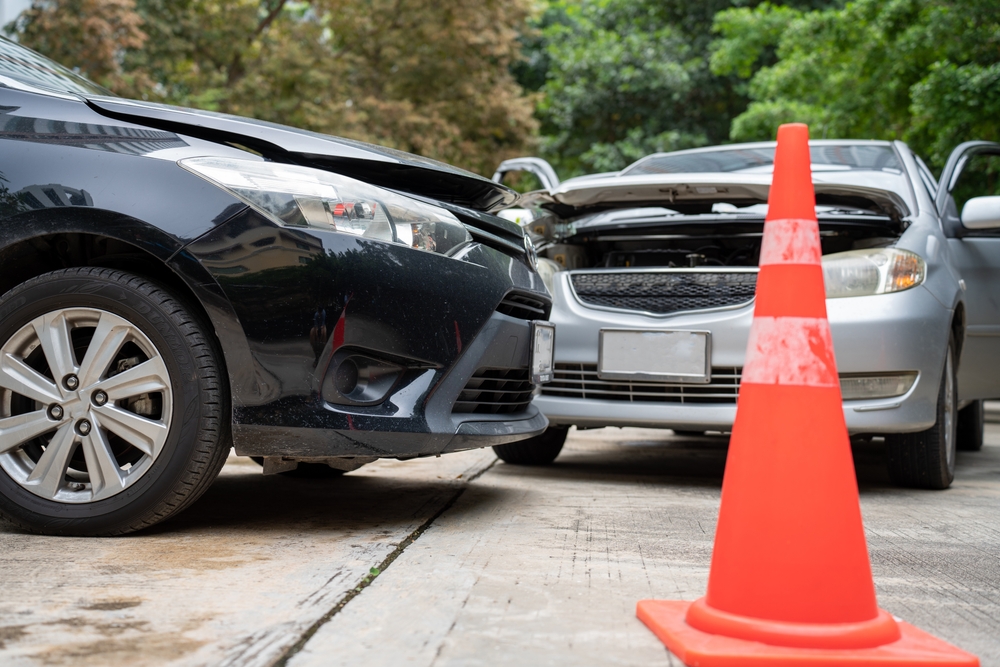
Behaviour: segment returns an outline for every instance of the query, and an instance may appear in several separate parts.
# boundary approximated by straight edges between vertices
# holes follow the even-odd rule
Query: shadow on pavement
[[[387,534],[402,525],[423,522],[452,500],[463,488],[463,484],[450,480],[402,479],[398,477],[358,476],[348,474],[340,478],[324,480],[286,478],[279,475],[264,477],[258,469],[220,476],[202,498],[176,518],[140,533],[144,535],[203,529],[248,529],[259,532],[305,532],[370,533],[381,529]],[[504,495],[498,489],[494,495]]]
[[[240,462],[230,465],[197,502],[173,519],[133,534],[137,537],[201,532],[206,530],[247,531],[259,534],[332,533],[368,538],[388,534],[408,525],[421,524],[454,499],[465,486],[460,481],[424,477],[402,478],[398,475],[346,475],[340,478],[324,480],[286,478],[278,475],[264,477],[256,464],[245,465]],[[477,496],[477,504],[464,503],[451,512],[475,511],[479,502],[503,502],[504,490],[491,489]],[[22,531],[0,519],[0,532],[17,533]]]
[[[721,487],[729,441],[729,435],[679,436],[668,430],[636,429],[606,429],[571,433],[563,452],[551,466],[533,467],[500,464],[493,470],[502,474],[520,474],[542,479],[583,479],[606,483],[644,478],[645,482],[672,486]],[[866,443],[852,442],[852,449],[859,488],[862,493],[896,488],[889,478],[886,466],[886,447],[883,439],[876,438]],[[958,452],[957,478],[972,473],[977,453]],[[808,438],[803,437],[803,446],[808,446]]]

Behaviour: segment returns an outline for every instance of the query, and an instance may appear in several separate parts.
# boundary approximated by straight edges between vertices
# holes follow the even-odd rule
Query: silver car
[[[534,400],[551,422],[550,430],[534,439],[496,448],[502,459],[514,463],[550,463],[560,452],[568,427],[640,426],[669,428],[684,435],[730,430],[733,425],[748,334],[753,316],[758,258],[775,150],[774,142],[723,146],[649,155],[621,171],[559,181],[550,166],[535,158],[501,164],[495,180],[514,170],[532,171],[544,187],[526,195],[508,217],[520,219],[536,240],[541,271],[555,300],[551,318],[557,329],[553,379]],[[829,314],[848,430],[856,439],[885,436],[890,477],[899,485],[946,489],[954,478],[955,449],[977,450],[982,445],[983,401],[1000,395],[1000,143],[968,142],[954,150],[939,181],[905,143],[894,141],[815,141],[810,144]]]

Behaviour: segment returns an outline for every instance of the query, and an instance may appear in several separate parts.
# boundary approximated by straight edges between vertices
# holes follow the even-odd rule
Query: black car
[[[122,99],[29,50],[0,39],[0,512],[24,529],[54,534],[111,535],[147,527],[187,507],[212,483],[230,451],[256,458],[266,473],[340,474],[381,457],[409,458],[510,443],[543,432],[548,422],[530,403],[535,383],[545,379],[551,359],[550,299],[535,269],[534,250],[518,226],[490,214],[517,199],[512,191],[473,174],[411,154],[244,118]]]

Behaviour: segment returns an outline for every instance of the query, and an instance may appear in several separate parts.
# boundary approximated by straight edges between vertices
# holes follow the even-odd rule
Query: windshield
[[[41,88],[62,92],[75,93],[86,95],[113,95],[113,93],[60,65],[31,50],[0,37],[0,76],[5,76],[16,81]]]
[[[624,170],[621,175],[633,175],[687,173],[770,173],[773,169],[775,145],[725,148],[707,151],[688,151],[652,155],[640,160]],[[892,147],[888,145],[854,144],[810,145],[810,153],[813,171],[875,170],[901,174],[902,168]]]

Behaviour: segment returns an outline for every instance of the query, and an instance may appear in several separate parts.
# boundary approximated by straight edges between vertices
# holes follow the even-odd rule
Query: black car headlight
[[[472,240],[468,231],[456,217],[448,211],[345,176],[313,168],[269,162],[215,157],[181,159],[179,165],[240,198],[278,224],[293,227],[307,227],[340,232],[448,255]]]

